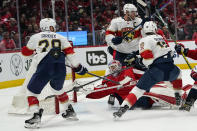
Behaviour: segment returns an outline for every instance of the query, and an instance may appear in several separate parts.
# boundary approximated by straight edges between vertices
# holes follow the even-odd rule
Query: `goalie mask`
[[[110,73],[115,73],[114,74],[115,75],[117,75],[122,68],[122,66],[120,62],[116,60],[112,60],[108,65],[109,71]],[[116,73],[113,72],[118,72]]]
[[[136,12],[137,14],[137,9],[135,5],[131,4],[125,4],[123,8],[124,14],[126,14],[126,12],[132,13],[130,12]]]
[[[45,18],[41,20],[40,23],[40,27],[41,31],[50,31],[55,32],[56,30],[56,24],[55,20],[54,20],[51,18]]]
[[[142,30],[144,34],[151,33],[152,33],[156,34],[157,28],[156,22],[155,24],[153,21],[147,21],[149,22],[145,22],[143,26],[143,29]]]

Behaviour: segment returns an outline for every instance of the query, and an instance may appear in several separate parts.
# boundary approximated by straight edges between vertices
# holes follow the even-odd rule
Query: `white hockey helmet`
[[[118,74],[118,70],[119,72],[122,68],[122,67],[121,63],[117,60],[113,60],[108,64],[109,72],[112,73],[117,72]]]
[[[50,27],[53,27],[55,32],[56,28],[56,23],[54,19],[50,18],[45,18],[41,20],[40,23],[40,27],[41,31],[51,31]]]
[[[131,4],[125,4],[123,8],[124,13],[125,15],[127,11],[130,12],[135,11],[133,12],[137,12],[137,9],[135,5]]]
[[[143,30],[142,28],[144,34],[149,33],[156,33],[157,29],[157,27],[156,23],[155,23],[152,21],[147,21],[149,22],[145,22],[143,26]]]

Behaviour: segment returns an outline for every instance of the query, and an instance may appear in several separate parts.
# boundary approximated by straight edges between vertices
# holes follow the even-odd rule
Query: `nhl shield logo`
[[[12,72],[15,76],[19,76],[22,71],[23,67],[23,65],[22,60],[20,56],[16,54],[15,54],[11,57],[10,64],[10,68]]]

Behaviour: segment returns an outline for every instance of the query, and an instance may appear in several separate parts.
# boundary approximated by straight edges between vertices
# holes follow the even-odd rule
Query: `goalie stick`
[[[164,25],[167,29],[171,37],[177,46],[177,44],[178,44],[176,39],[174,35],[173,35],[169,29],[168,25],[163,19],[161,15],[157,9],[156,10],[157,15],[158,13],[159,19]],[[191,71],[192,69],[192,68],[188,60],[183,52],[181,50],[181,55],[182,55],[186,63],[190,69]]]
[[[146,92],[142,95],[145,96],[155,99],[160,100],[161,100],[167,104],[174,105],[176,105],[176,101],[175,97],[161,94],[150,92]],[[89,95],[89,94],[101,91],[110,90],[110,89],[119,88],[121,87],[122,90],[124,87],[132,86],[133,85],[120,86],[122,85],[118,85],[116,86],[106,87],[106,88],[94,90],[85,91],[83,92],[85,95]],[[183,87],[183,89],[185,92],[193,87],[191,86],[193,85],[187,85]],[[182,98],[185,99],[185,95],[187,94],[183,94]]]
[[[103,91],[111,89],[120,88],[117,90],[122,89],[125,87],[131,86],[133,85],[125,85],[127,86],[120,85],[116,85],[118,86],[113,86],[100,89],[95,90],[91,90],[87,91],[86,95],[90,94],[91,93],[100,92],[98,91]],[[86,91],[85,90],[85,92],[86,92]]]

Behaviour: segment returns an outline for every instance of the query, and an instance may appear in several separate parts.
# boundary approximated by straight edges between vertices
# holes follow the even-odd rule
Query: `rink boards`
[[[18,86],[22,85],[24,81],[27,72],[31,64],[32,60],[33,59],[22,56],[20,52],[13,52],[9,53],[6,53],[0,54],[0,89]],[[112,56],[107,52],[107,46],[100,46],[96,47],[91,47],[75,48],[74,50],[76,53],[76,57],[77,61],[81,62],[84,66],[88,68],[89,72],[93,73],[97,75],[101,76],[105,75],[105,69],[107,68],[107,64],[112,60]],[[170,46],[174,52],[175,64],[179,66],[182,69],[188,69],[188,67],[182,56],[177,54],[174,50],[174,42],[170,42],[169,44]],[[186,48],[195,49],[196,47],[195,42],[193,41],[181,41],[182,44],[184,44]],[[194,67],[197,63],[196,61],[189,58],[188,59],[189,63]],[[81,76],[77,75],[76,74],[76,78],[85,77],[92,77],[89,75]],[[67,71],[68,75],[72,74],[71,73],[70,70]]]

